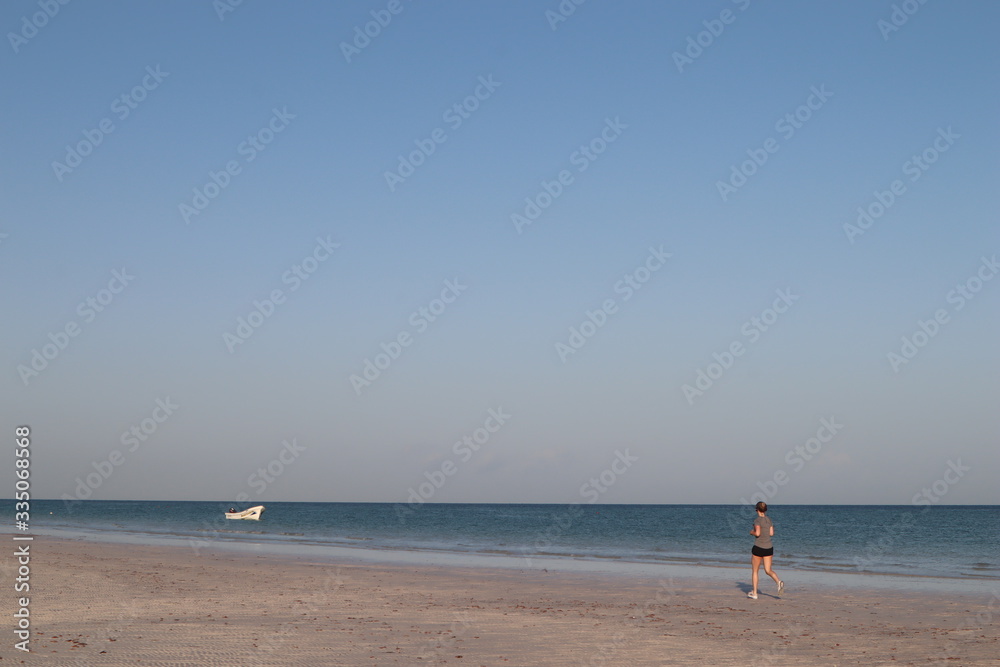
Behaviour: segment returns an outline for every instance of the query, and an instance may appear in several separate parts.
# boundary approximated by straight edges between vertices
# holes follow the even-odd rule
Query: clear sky
[[[47,498],[361,501],[580,502],[641,503],[737,503],[757,492],[773,503],[909,503],[926,488],[936,503],[997,503],[1000,290],[997,210],[999,6],[993,2],[582,2],[214,2],[108,3],[15,0],[0,6],[3,214],[0,220],[4,431],[12,445],[15,424],[31,425],[33,492]]]

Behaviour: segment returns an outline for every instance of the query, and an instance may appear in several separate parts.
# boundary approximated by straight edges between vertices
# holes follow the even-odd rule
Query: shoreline
[[[741,576],[750,569],[749,552],[745,564],[733,565],[676,561],[648,562],[622,558],[582,557],[536,554],[524,556],[478,552],[461,552],[431,549],[353,546],[257,539],[249,534],[239,538],[195,538],[188,536],[121,531],[42,529],[35,533],[48,539],[75,540],[106,544],[151,545],[187,549],[196,555],[203,549],[216,549],[231,553],[248,553],[374,565],[400,565],[511,569],[522,571],[546,571],[644,578],[667,577],[717,580]],[[868,572],[854,569],[842,571],[794,568],[775,557],[773,568],[777,571],[794,573],[791,580],[812,586],[831,588],[857,588],[973,595],[988,587],[1000,588],[1000,578],[941,577],[932,575]]]
[[[417,563],[389,563],[207,547],[197,556],[189,546],[103,542],[38,535],[32,544],[32,656],[13,649],[9,634],[0,653],[27,662],[46,654],[62,664],[105,665],[175,662],[197,664],[283,665],[537,664],[789,664],[993,664],[1000,651],[1000,589],[963,595],[806,584],[782,572],[788,587],[780,597],[763,574],[759,600],[748,600],[749,567],[716,578],[623,576],[613,573]]]

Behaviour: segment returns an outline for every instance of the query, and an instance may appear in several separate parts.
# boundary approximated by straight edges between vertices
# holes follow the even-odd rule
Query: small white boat
[[[259,520],[263,511],[266,508],[263,506],[255,506],[242,511],[237,511],[233,508],[230,508],[230,511],[225,513],[226,519],[234,519]]]

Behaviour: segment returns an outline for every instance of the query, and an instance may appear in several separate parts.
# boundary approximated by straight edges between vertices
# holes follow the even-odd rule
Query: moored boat
[[[230,507],[230,511],[225,513],[226,519],[234,519],[259,520],[263,511],[266,508],[263,506],[255,506],[242,511],[238,511]]]

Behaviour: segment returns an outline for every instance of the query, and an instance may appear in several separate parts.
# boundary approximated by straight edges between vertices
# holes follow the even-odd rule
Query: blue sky
[[[356,501],[404,501],[425,482],[423,499],[438,502],[579,502],[581,486],[611,467],[619,450],[638,460],[601,492],[600,502],[735,503],[759,491],[772,503],[908,503],[958,462],[969,471],[949,474],[937,503],[996,503],[999,280],[992,280],[1000,247],[994,193],[998,174],[997,7],[991,2],[931,3],[586,2],[558,22],[559,2],[244,3],[225,12],[212,2],[52,4],[16,1],[0,8],[4,105],[0,263],[4,284],[4,423],[34,430],[33,485],[38,497]],[[854,231],[859,206],[881,216]],[[475,452],[455,445],[465,437],[483,440]],[[249,483],[258,468],[269,472],[267,484]]]

